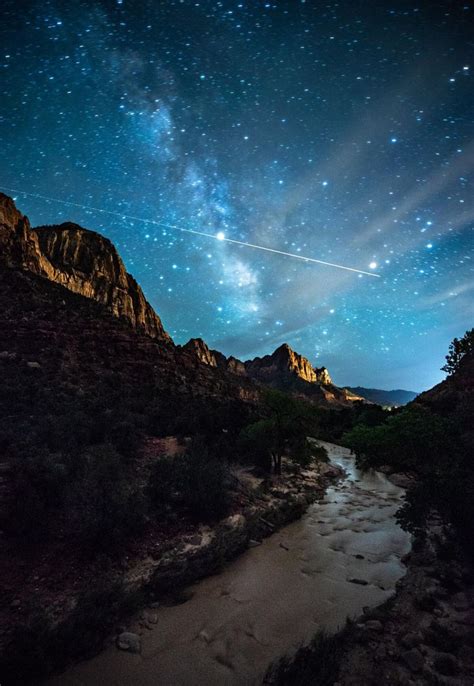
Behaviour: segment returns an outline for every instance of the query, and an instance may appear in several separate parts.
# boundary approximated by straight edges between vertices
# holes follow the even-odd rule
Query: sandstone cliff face
[[[228,358],[218,351],[210,349],[202,339],[191,339],[181,349],[187,353],[198,363],[217,368],[235,375],[239,375],[266,385],[283,390],[297,393],[314,401],[326,404],[349,404],[363,399],[347,390],[339,388],[333,384],[328,371],[325,367],[314,368],[308,359],[292,350],[287,344],[282,345],[270,355],[243,362],[233,357]]]
[[[18,211],[12,199],[0,192],[0,263],[12,267],[20,267],[38,273],[42,270],[42,258],[37,237],[31,230],[29,220]]]
[[[75,292],[95,300],[109,307],[116,316],[123,316],[136,328],[140,329],[152,337],[164,340],[171,340],[165,331],[160,319],[146,300],[140,287],[135,280],[127,271],[113,244],[107,238],[72,223],[65,223],[58,226],[39,227],[33,231],[37,236],[42,254],[46,257],[54,270],[52,280]]]
[[[71,223],[32,229],[27,218],[17,210],[12,199],[0,193],[0,261],[9,266],[26,269],[57,283],[74,292],[97,301],[109,308],[115,316],[126,318],[133,326],[154,338],[170,342],[170,337],[165,331],[160,319],[146,300],[140,287],[135,280],[127,271],[113,244],[103,236]]]
[[[327,385],[332,383],[329,373],[325,367],[318,368],[314,368],[311,364],[308,359],[292,350],[287,344],[283,344],[270,355],[245,362],[245,367],[249,376],[264,381],[270,381],[275,380],[280,377],[295,377],[305,382]]]
[[[210,349],[203,339],[202,338],[191,339],[181,348],[196,358],[202,363],[210,366],[219,368],[237,375],[248,376],[246,372],[245,364],[233,356],[227,357],[217,350]]]
[[[132,326],[153,338],[168,343],[180,356],[179,365],[201,375],[210,367],[224,373],[223,378],[230,372],[229,382],[239,387],[243,399],[254,395],[258,391],[249,389],[255,381],[308,397],[317,402],[347,404],[359,398],[333,385],[326,367],[314,368],[306,358],[293,351],[286,343],[269,355],[244,362],[211,349],[202,339],[192,339],[183,347],[174,348],[171,339],[165,331],[160,319],[146,300],[140,287],[126,269],[114,246],[107,238],[72,223],[32,228],[27,218],[18,211],[12,199],[0,193],[0,264],[27,270],[103,305],[116,316],[125,318]],[[244,377],[237,382],[236,376]]]
[[[195,339],[191,339],[183,346],[183,350],[187,351],[196,357],[199,361],[212,367],[217,367],[218,365],[214,351],[211,351],[205,342],[200,337]]]

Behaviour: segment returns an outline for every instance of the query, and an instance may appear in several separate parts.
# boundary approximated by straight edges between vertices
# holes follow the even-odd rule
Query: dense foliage
[[[308,441],[307,436],[315,435],[318,425],[318,411],[308,403],[297,399],[279,391],[269,390],[264,393],[265,417],[249,425],[240,434],[240,444],[242,452],[252,455],[255,462],[267,470],[273,469],[275,474],[281,474],[282,468],[282,457],[286,454],[294,461],[303,466],[307,466],[314,457],[314,451]]]
[[[165,456],[153,463],[148,489],[151,505],[158,514],[165,514],[183,508],[189,512],[193,518],[209,520],[220,518],[228,512],[230,501],[231,475],[225,457],[219,455],[216,448],[212,449],[199,437],[193,443],[187,453],[175,456]]]
[[[358,464],[364,468],[388,465],[394,470],[412,472],[417,476],[413,486],[408,492],[404,506],[399,513],[399,520],[407,530],[422,534],[430,513],[435,510],[449,523],[453,525],[460,536],[472,545],[474,534],[474,466],[473,455],[474,437],[472,432],[473,410],[470,393],[473,355],[467,350],[456,363],[452,357],[453,368],[452,374],[438,393],[393,412],[380,424],[371,426],[361,421],[343,436],[343,443],[355,452]],[[454,341],[451,349],[459,351],[459,342]]]

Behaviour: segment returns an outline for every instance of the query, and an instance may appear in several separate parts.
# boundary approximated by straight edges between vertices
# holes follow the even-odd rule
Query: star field
[[[337,384],[421,390],[437,383],[449,341],[472,326],[474,285],[472,252],[474,225],[473,2],[457,2],[242,1],[124,0],[2,2],[0,54],[0,137],[3,155],[0,185],[78,203],[70,206],[16,193],[14,199],[35,225],[71,220],[109,236],[177,343],[200,336],[212,347],[244,359],[270,352],[284,341],[319,366],[327,366]],[[377,279],[176,231],[170,224],[378,273]],[[154,223],[108,215],[86,207],[149,219]]]

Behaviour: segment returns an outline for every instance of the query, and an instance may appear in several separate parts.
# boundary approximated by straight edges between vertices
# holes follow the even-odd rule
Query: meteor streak
[[[64,200],[43,195],[10,188],[1,185],[0,189],[13,193],[21,194],[25,196],[48,201],[79,208],[92,212],[97,212],[144,223],[203,237],[214,239],[219,241],[276,254],[308,262],[340,269],[372,277],[380,278],[379,274],[374,273],[351,267],[314,258],[305,256],[251,243],[229,238],[221,231],[214,234],[164,223],[156,220],[148,219],[113,211]]]

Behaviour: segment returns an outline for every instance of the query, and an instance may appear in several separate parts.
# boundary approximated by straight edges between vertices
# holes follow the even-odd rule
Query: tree
[[[446,364],[440,369],[450,375],[457,371],[463,357],[468,354],[473,356],[474,352],[474,328],[465,333],[462,339],[454,338],[449,347],[448,355],[446,355]]]
[[[435,469],[449,448],[450,423],[421,405],[413,403],[387,419],[383,424],[372,427],[362,424],[356,425],[351,431],[344,434],[342,442],[355,452],[357,463],[361,468],[377,467],[388,463],[396,469],[422,471]]]
[[[308,464],[311,459],[311,452],[307,443],[306,436],[315,431],[315,414],[309,404],[276,390],[265,391],[264,398],[268,417],[253,423],[246,427],[241,433],[241,440],[243,448],[247,448],[255,455],[259,457],[259,463],[267,462],[268,467],[272,467],[275,474],[281,474],[282,455],[289,450],[293,459],[301,464]],[[262,460],[262,456],[267,459]]]

